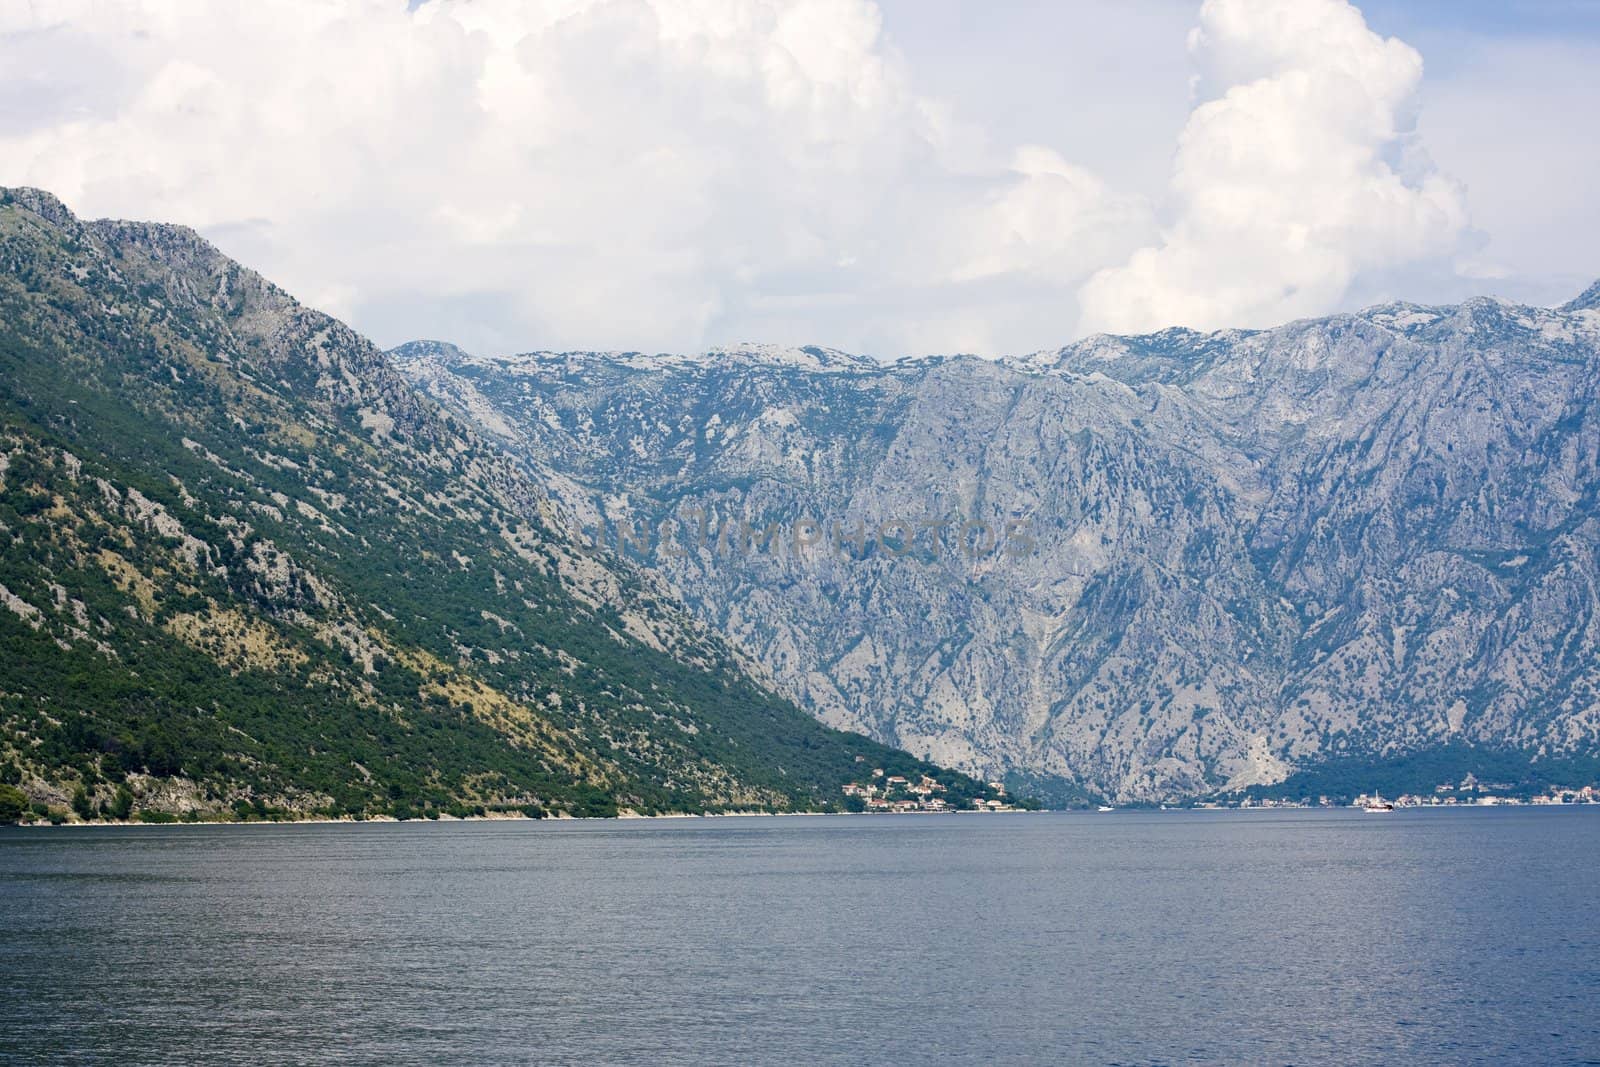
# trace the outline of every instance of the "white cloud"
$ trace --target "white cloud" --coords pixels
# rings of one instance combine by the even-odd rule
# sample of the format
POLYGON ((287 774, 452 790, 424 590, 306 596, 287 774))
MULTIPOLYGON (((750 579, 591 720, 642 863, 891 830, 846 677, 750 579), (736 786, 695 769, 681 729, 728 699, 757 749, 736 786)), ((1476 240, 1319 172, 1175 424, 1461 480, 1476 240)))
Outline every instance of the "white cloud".
POLYGON ((1463 226, 1459 191, 1414 159, 1406 130, 1421 63, 1406 46, 1376 38, 1343 0, 1245 0, 1207 3, 1194 50, 1208 84, 1233 86, 1194 112, 1179 147, 1175 221, 1160 234, 1147 198, 1117 189, 1059 148, 997 146, 917 90, 870 0, 432 0, 411 11, 405 0, 329 0, 316 4, 66 0, 0 7, 0 183, 44 185, 81 212, 187 222, 297 294, 389 342, 439 335, 485 351, 563 346, 686 349, 737 340, 815 341, 890 355, 927 349, 992 352, 1064 341, 1078 328, 1077 290, 1095 324, 1211 323, 1328 309, 1356 274, 1439 253, 1463 226))
POLYGON ((1145 330, 1175 324, 1204 328, 1268 325, 1335 307, 1360 272, 1453 255, 1467 229, 1464 190, 1429 164, 1412 132, 1423 60, 1409 45, 1372 33, 1357 10, 1342 0, 1207 0, 1191 40, 1203 97, 1180 137, 1172 188, 1176 212, 1160 243, 1137 251, 1125 264, 1098 273, 1082 290, 1084 327, 1116 332, 1145 330))

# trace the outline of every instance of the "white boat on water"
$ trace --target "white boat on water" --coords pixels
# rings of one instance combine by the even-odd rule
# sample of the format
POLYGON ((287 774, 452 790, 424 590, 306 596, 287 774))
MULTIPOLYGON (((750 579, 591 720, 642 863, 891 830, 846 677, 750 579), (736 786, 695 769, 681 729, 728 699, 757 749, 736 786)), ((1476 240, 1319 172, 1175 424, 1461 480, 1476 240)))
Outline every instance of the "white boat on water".
POLYGON ((1384 801, 1380 798, 1363 803, 1362 810, 1369 813, 1381 813, 1392 812, 1396 809, 1392 803, 1384 801))
POLYGON ((1109 812, 1114 811, 1114 807, 1102 805, 1097 808, 1097 811, 1102 812, 1109 812))

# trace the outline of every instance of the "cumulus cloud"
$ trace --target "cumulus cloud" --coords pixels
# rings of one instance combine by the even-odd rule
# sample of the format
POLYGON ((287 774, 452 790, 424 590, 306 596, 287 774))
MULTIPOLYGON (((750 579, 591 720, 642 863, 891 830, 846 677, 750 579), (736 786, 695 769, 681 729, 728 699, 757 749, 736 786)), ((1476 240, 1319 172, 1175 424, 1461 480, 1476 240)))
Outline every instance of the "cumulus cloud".
POLYGON ((184 221, 305 298, 389 342, 438 335, 487 352, 544 347, 684 349, 744 339, 823 342, 890 355, 922 350, 994 352, 1062 341, 1078 330, 1078 290, 1089 323, 1116 327, 1228 321, 1327 309, 1357 272, 1439 252, 1463 226, 1459 191, 1418 161, 1407 132, 1421 62, 1405 45, 1376 38, 1343 0, 1215 0, 1205 5, 1193 52, 1219 95, 1197 108, 1179 146, 1175 221, 1160 231, 1155 207, 1050 147, 995 145, 917 91, 871 0, 427 0, 327 0, 317 3, 58 0, 0 7, 0 182, 44 185, 82 213, 184 221))
POLYGON ((1336 305, 1359 273, 1453 254, 1467 230, 1464 190, 1429 164, 1414 135, 1416 95, 1422 76, 1422 58, 1405 43, 1372 33, 1357 10, 1342 0, 1206 0, 1191 40, 1202 97, 1180 137, 1172 186, 1176 212, 1159 243, 1139 250, 1126 263, 1097 273, 1081 291, 1084 328, 1126 333, 1179 324, 1200 328, 1270 325, 1294 317, 1321 313, 1336 305))

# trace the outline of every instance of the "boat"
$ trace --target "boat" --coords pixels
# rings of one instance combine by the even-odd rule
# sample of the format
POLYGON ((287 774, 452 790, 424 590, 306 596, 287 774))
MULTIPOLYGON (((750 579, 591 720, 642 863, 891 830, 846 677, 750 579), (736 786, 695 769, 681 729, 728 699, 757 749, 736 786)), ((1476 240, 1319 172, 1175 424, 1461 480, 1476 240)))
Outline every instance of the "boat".
POLYGON ((1102 812, 1109 812, 1114 811, 1114 807, 1102 805, 1097 808, 1097 811, 1102 812))
POLYGON ((1363 803, 1362 810, 1369 813, 1378 813, 1391 812, 1395 810, 1395 805, 1379 798, 1363 803))

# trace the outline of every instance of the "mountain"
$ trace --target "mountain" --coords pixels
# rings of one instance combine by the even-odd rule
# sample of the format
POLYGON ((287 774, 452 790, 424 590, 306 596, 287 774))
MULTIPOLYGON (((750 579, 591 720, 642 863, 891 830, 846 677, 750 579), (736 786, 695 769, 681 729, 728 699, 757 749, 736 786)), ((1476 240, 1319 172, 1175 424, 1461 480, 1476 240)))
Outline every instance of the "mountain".
MULTIPOLYGON (((181 227, 78 219, 47 193, 18 188, 0 192, 0 739, 0 781, 39 810, 93 816, 464 814, 498 810, 582 814, 831 807, 865 766, 940 777, 954 795, 993 796, 983 785, 817 722, 744 671, 724 641, 691 620, 649 573, 579 542, 544 489, 484 433, 420 395, 381 352, 341 323, 305 307, 181 227)), ((461 355, 435 346, 430 359, 461 355)))
POLYGON ((624 549, 671 583, 698 614, 821 719, 986 777, 1008 775, 1068 794, 1150 801, 1269 785, 1316 771, 1318 783, 1426 752, 1453 754, 1445 769, 1490 757, 1537 775, 1562 766, 1593 774, 1600 745, 1600 306, 1593 290, 1560 309, 1521 307, 1483 298, 1447 308, 1393 304, 1264 331, 1105 336, 1016 359, 929 358, 882 364, 816 349, 720 351, 702 357, 536 353, 507 357, 401 350, 403 371, 428 394, 519 456, 596 543, 624 549))

